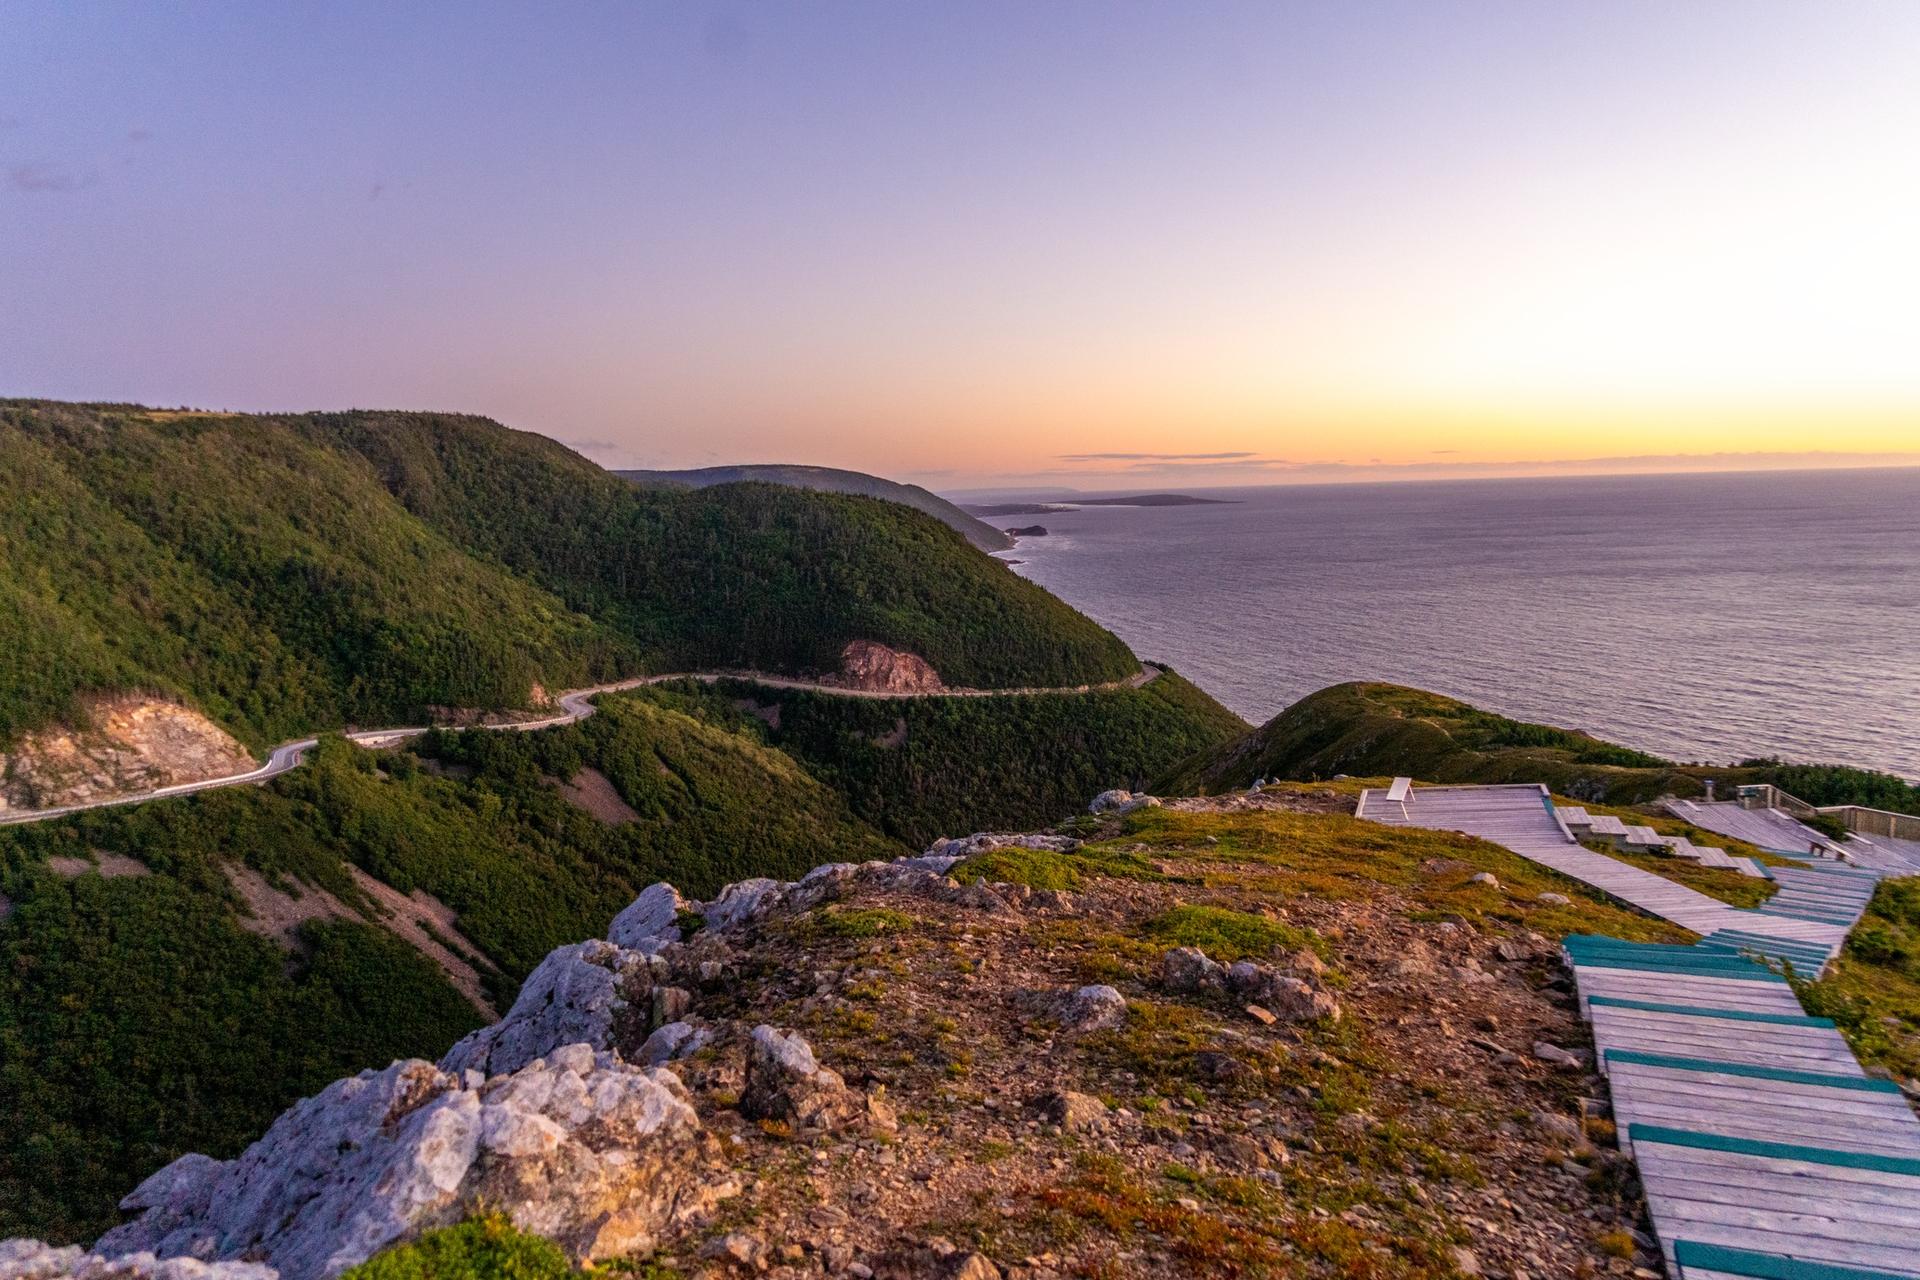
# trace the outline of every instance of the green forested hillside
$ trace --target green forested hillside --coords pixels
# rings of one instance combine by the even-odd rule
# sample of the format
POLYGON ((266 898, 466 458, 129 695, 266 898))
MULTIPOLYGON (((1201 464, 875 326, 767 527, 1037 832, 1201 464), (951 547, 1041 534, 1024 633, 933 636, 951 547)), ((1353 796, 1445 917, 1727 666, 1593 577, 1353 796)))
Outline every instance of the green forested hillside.
POLYGON ((78 716, 83 695, 129 689, 157 691, 199 707, 254 747, 320 727, 413 722, 434 708, 524 706, 536 681, 551 690, 644 670, 724 666, 797 673, 830 670, 848 639, 869 638, 921 653, 953 683, 993 686, 1074 684, 1129 675, 1134 662, 1120 641, 922 514, 878 501, 756 485, 693 490, 635 488, 548 440, 469 416, 376 413, 252 416, 160 412, 133 407, 2 401, 0 414, 0 654, 0 744, 24 728, 78 716))
POLYGON ((303 416, 296 424, 305 436, 362 454, 408 510, 470 551, 513 568, 581 611, 611 624, 667 669, 743 667, 767 671, 831 672, 846 641, 863 637, 913 651, 931 662, 950 684, 986 687, 1067 686, 1125 678, 1137 666, 1120 640, 967 544, 955 531, 918 511, 874 499, 765 484, 737 484, 698 489, 634 486, 540 436, 505 430, 485 420, 447 415, 357 413, 303 416))
POLYGON ((1050 824, 1082 809, 1091 796, 1111 787, 1137 788, 1191 754, 1232 740, 1248 726, 1182 677, 1168 671, 1144 687, 1065 697, 1044 695, 991 698, 852 699, 724 682, 714 687, 670 686, 628 695, 669 702, 758 735, 805 764, 812 773, 844 794, 855 813, 884 832, 918 847, 942 835, 962 835, 979 830, 1020 830, 1050 824))
POLYGON ((1593 801, 1635 805, 1666 795, 1702 795, 1707 779, 1722 784, 1771 782, 1817 806, 1852 803, 1920 813, 1920 790, 1888 775, 1837 765, 1792 765, 1757 759, 1728 767, 1678 764, 1577 731, 1513 720, 1438 694, 1385 683, 1347 683, 1313 693, 1240 739, 1200 754, 1170 772, 1158 785, 1172 792, 1216 792, 1244 786, 1259 776, 1306 780, 1336 776, 1408 776, 1432 782, 1546 782, 1556 793, 1593 801))
POLYGON ((987 551, 1008 550, 1014 545, 1014 538, 919 485, 900 483, 862 472, 817 466, 784 464, 751 464, 678 470, 621 470, 613 473, 636 484, 682 486, 696 488, 745 482, 769 483, 817 491, 862 495, 886 500, 917 508, 959 531, 973 545, 987 551))
POLYGON ((76 1238, 111 1222, 113 1203, 144 1175, 186 1149, 232 1155, 290 1101, 343 1074, 405 1055, 434 1057, 482 1018, 426 957, 384 929, 349 868, 357 867, 403 892, 424 891, 451 908, 466 945, 496 1007, 509 1004, 518 982, 552 947, 603 934, 611 917, 648 883, 665 877, 695 895, 755 874, 794 878, 818 863, 905 853, 852 818, 843 800, 781 753, 646 700, 620 700, 581 724, 534 734, 439 734, 412 752, 373 754, 333 739, 307 765, 262 788, 237 788, 0 831, 0 892, 12 908, 0 925, 0 1162, 0 1233, 76 1238), (242 928, 246 912, 229 876, 244 866, 296 898, 322 890, 361 915, 307 922, 294 952, 242 928), (576 807, 553 785, 586 767, 606 775, 639 820, 610 824, 576 807), (103 854, 134 859, 149 875, 62 874, 103 854))

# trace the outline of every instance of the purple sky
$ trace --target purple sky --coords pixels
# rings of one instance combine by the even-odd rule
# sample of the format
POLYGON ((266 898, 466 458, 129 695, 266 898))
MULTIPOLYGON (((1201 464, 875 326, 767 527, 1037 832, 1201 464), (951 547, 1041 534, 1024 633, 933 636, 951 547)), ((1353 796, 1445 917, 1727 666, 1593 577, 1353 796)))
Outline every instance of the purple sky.
POLYGON ((0 393, 255 409, 387 406, 473 410, 556 436, 611 464, 813 461, 953 484, 1014 477, 1192 476, 1194 483, 1283 478, 1292 469, 1445 466, 1638 455, 1920 451, 1920 74, 1920 4, 1076 4, 149 5, 7 3, 0 29, 0 393))

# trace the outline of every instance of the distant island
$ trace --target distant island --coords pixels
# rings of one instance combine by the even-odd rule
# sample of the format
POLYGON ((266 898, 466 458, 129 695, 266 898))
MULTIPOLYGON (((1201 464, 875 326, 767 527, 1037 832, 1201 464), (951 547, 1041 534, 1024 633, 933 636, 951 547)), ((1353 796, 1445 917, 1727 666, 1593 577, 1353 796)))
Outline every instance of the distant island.
POLYGON ((1065 498, 1043 502, 1026 502, 991 504, 961 504, 961 509, 974 516, 989 517, 1048 514, 1089 506, 1136 507, 1165 507, 1199 505, 1233 505, 1236 500, 1209 499, 1180 494, 1157 493, 1143 495, 1097 498, 1065 498))

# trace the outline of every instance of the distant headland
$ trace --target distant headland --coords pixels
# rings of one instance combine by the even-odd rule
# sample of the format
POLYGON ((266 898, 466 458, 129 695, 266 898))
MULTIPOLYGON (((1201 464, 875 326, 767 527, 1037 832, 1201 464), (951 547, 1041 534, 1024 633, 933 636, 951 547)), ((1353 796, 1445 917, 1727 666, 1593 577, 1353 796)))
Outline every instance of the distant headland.
POLYGON ((1135 507, 1166 507, 1200 505, 1229 505, 1238 500, 1210 499, 1181 494, 1156 493, 1142 495, 1095 498, 1066 498, 1041 502, 1024 502, 993 504, 961 504, 964 511, 975 516, 986 517, 1045 514, 1089 506, 1135 507))

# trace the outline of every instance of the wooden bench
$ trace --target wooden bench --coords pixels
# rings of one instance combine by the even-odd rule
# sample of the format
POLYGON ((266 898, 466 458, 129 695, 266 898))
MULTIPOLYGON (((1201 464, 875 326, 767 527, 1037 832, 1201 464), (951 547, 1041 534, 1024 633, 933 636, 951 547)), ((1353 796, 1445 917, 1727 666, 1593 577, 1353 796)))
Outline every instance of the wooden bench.
POLYGON ((1401 806, 1403 819, 1407 814, 1407 806, 1411 798, 1412 779, 1408 777, 1395 777, 1385 794, 1386 801, 1397 803, 1401 806))

